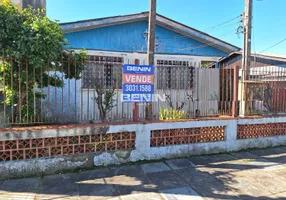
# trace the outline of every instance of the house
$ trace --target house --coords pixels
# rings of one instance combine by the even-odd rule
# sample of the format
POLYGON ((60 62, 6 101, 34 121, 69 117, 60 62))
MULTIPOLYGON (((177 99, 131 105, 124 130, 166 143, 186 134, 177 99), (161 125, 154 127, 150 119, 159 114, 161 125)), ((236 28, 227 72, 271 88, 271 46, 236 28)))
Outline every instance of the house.
MULTIPOLYGON (((282 112, 286 112, 286 106, 284 102, 286 101, 286 56, 279 55, 263 54, 252 53, 250 58, 251 62, 249 71, 248 90, 248 108, 252 113, 271 112, 277 113, 282 112)), ((241 51, 237 52, 234 52, 225 57, 220 58, 217 62, 214 62, 208 65, 209 68, 230 69, 234 69, 235 65, 239 67, 239 79, 241 79, 242 73, 242 52, 241 51)), ((224 89, 221 86, 220 91, 220 101, 230 101, 233 91, 230 91, 231 94, 229 96, 221 95, 226 93, 221 91, 224 89)), ((232 79, 225 80, 224 78, 221 78, 220 85, 222 85, 226 82, 231 83, 232 79)), ((239 101, 241 98, 241 84, 239 86, 238 93, 239 101)))
MULTIPOLYGON (((286 56, 277 55, 253 53, 251 55, 251 68, 257 67, 270 66, 277 66, 286 65, 286 56)), ((243 52, 239 51, 237 52, 233 52, 228 55, 221 58, 216 62, 211 63, 211 64, 207 66, 210 68, 233 68, 238 65, 240 69, 242 65, 242 53, 243 52)))
MULTIPOLYGON (((65 23, 61 23, 60 26, 72 49, 76 50, 84 48, 90 57, 82 74, 82 81, 69 80, 65 85, 72 88, 68 90, 64 89, 61 94, 56 96, 66 95, 70 97, 70 105, 75 105, 67 110, 80 110, 82 114, 81 118, 90 119, 97 119, 98 113, 94 100, 97 96, 94 87, 100 76, 104 84, 105 89, 112 88, 114 78, 116 81, 116 108, 112 109, 110 117, 123 118, 129 118, 132 113, 132 105, 120 102, 120 97, 122 92, 121 79, 122 74, 121 70, 122 64, 146 64, 147 54, 148 26, 148 12, 144 12, 135 14, 94 19, 65 23)), ((211 112, 215 113, 217 109, 216 105, 205 106, 205 101, 209 101, 209 96, 218 94, 218 85, 219 79, 218 70, 206 73, 197 71, 194 79, 192 69, 195 68, 199 69, 202 64, 220 60, 218 59, 240 50, 240 48, 195 29, 158 14, 156 14, 156 23, 155 66, 155 93, 167 96, 168 102, 155 104, 154 109, 159 113, 160 106, 166 107, 170 106, 170 101, 178 106, 183 105, 185 111, 189 113, 198 109, 203 110, 207 113, 211 112), (204 90, 206 94, 198 92, 204 90), (202 102, 196 102, 199 98, 202 102), (209 82, 204 84, 204 80, 209 82), (198 80, 202 81, 200 84, 198 80)), ((143 109, 139 113, 143 115, 143 109)))
MULTIPOLYGON (((136 14, 95 19, 73 22, 59 24, 62 29, 72 48, 76 49, 81 48, 87 49, 91 54, 104 52, 105 54, 112 53, 115 55, 122 55, 119 53, 137 53, 144 54, 147 50, 148 26, 148 12, 145 12, 136 14)), ((225 56, 232 52, 240 50, 239 48, 202 32, 175 21, 158 14, 156 17, 157 22, 156 29, 156 54, 167 54, 176 58, 190 59, 196 61, 209 61, 216 60, 220 57, 225 56)))

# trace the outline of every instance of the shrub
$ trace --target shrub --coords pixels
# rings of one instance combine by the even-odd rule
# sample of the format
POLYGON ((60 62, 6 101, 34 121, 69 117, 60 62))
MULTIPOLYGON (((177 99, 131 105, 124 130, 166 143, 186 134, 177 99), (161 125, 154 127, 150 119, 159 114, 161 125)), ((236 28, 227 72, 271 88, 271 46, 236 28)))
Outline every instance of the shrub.
POLYGON ((159 119, 162 120, 169 120, 180 119, 184 119, 186 118, 186 114, 185 111, 173 109, 162 108, 161 110, 160 108, 160 115, 159 119))

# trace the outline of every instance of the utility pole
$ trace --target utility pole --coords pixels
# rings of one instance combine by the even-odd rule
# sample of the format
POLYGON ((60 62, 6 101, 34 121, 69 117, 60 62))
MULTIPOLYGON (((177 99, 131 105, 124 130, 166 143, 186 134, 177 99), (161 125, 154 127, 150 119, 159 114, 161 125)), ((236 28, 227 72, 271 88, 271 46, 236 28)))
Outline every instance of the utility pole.
MULTIPOLYGON (((148 42, 147 59, 148 65, 150 65, 154 66, 154 62, 155 44, 155 36, 156 18, 156 0, 150 0, 149 20, 148 29, 148 42)), ((146 114, 145 118, 150 120, 152 117, 153 112, 152 103, 147 103, 146 108, 146 114)))
POLYGON ((241 91, 240 112, 240 116, 245 116, 246 113, 247 115, 247 81, 249 80, 250 76, 249 76, 251 60, 251 39, 252 19, 252 0, 245 0, 245 9, 243 22, 244 24, 244 42, 242 58, 242 76, 241 91))

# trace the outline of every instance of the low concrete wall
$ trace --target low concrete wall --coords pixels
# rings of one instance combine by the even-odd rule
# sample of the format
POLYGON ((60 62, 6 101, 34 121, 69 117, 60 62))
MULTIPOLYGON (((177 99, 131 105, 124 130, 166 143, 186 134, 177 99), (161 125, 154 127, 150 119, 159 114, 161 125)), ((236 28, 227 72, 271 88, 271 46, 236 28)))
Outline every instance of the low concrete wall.
POLYGON ((94 167, 93 161, 95 154, 90 154, 84 154, 68 156, 53 157, 38 159, 31 159, 14 161, 10 161, 0 162, 0 180, 2 180, 14 178, 18 178, 34 176, 39 176, 58 173, 65 171, 81 169, 86 169, 94 167))
POLYGON ((42 159, 31 159, 15 161, 6 161, 0 162, 0 179, 15 178, 26 176, 31 176, 55 173, 66 170, 73 170, 85 168, 91 168, 95 166, 103 166, 112 165, 143 160, 153 160, 165 158, 171 158, 207 154, 219 153, 237 151, 250 148, 261 148, 278 146, 282 145, 286 145, 286 135, 284 132, 278 136, 253 138, 251 139, 237 139, 237 133, 239 125, 251 124, 286 123, 286 117, 278 118, 244 119, 215 120, 201 121, 168 122, 144 124, 114 125, 99 127, 101 126, 88 126, 72 128, 37 130, 11 131, 2 131, 0 134, 0 141, 5 141, 23 139, 39 138, 60 137, 80 135, 92 135, 100 131, 104 131, 107 135, 124 131, 136 133, 135 144, 135 148, 128 150, 109 151, 68 156, 50 157, 42 159), (224 127, 224 141, 183 144, 155 147, 151 147, 150 143, 151 139, 151 130, 158 130, 186 129, 195 128, 201 128, 204 127, 224 127))

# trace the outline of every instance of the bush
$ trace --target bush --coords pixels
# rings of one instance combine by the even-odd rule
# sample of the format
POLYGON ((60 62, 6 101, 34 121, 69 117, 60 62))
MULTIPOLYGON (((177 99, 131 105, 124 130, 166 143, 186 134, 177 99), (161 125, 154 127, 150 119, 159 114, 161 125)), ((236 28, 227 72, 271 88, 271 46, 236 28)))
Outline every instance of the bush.
POLYGON ((185 119, 186 117, 186 113, 184 111, 173 109, 168 110, 167 108, 163 109, 160 109, 160 115, 159 119, 162 120, 168 120, 181 119, 185 119))

